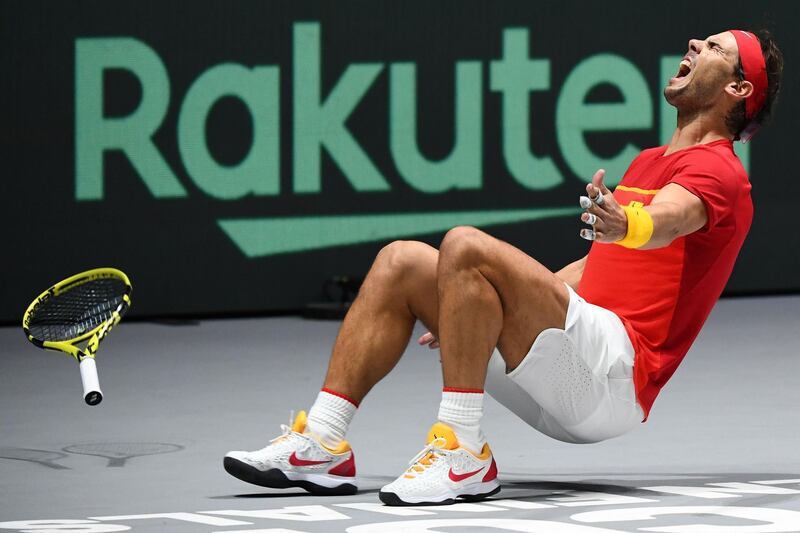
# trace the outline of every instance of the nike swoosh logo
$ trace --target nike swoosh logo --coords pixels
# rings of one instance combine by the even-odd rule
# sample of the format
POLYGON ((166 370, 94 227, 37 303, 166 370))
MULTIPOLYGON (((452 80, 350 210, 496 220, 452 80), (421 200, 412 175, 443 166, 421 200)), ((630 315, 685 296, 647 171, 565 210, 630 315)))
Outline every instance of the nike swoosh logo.
POLYGON ((310 466, 328 463, 332 462, 329 460, 318 461, 301 459, 296 456, 296 452, 293 452, 289 458, 289 463, 294 466, 310 466))
POLYGON ((484 468, 480 468, 474 471, 461 474, 457 474, 453 472, 452 467, 449 471, 448 476, 452 481, 457 482, 462 481, 482 471, 484 468))
POLYGON ((461 225, 484 227, 571 216, 576 216, 583 210, 573 207, 467 211, 429 213, 398 213, 285 217, 273 218, 219 219, 217 224, 247 258, 253 258, 315 250, 338 246, 361 244, 411 236, 437 233, 461 225))

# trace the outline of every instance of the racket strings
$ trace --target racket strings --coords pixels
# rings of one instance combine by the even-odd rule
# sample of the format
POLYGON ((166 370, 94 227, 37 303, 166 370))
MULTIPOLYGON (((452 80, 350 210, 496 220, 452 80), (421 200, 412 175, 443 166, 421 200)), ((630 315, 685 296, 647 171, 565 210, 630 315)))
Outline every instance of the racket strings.
POLYGON ((45 341, 62 341, 78 337, 102 324, 112 318, 114 312, 122 308, 127 285, 121 280, 111 278, 93 280, 70 288, 42 302, 31 318, 29 329, 35 338, 45 341))

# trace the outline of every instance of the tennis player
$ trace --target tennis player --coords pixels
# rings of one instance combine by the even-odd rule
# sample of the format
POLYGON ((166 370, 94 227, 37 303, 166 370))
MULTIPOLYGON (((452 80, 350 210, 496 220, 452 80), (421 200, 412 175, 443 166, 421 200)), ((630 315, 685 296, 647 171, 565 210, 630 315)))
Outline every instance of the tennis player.
POLYGON ((733 149, 733 140, 748 140, 770 114, 781 84, 783 57, 770 34, 732 30, 689 42, 687 53, 664 90, 665 99, 678 110, 677 128, 668 145, 644 150, 632 163, 613 193, 603 183, 604 171, 597 171, 581 200, 584 239, 594 241, 587 256, 554 273, 520 250, 472 227, 457 227, 448 232, 438 250, 420 242, 393 242, 380 251, 336 339, 324 386, 308 414, 302 413, 269 446, 255 452, 228 452, 224 462, 227 471, 245 481, 269 487, 301 486, 315 494, 346 494, 356 491, 354 455, 344 438, 351 420, 370 389, 391 371, 404 352, 417 319, 431 331, 418 341, 440 349, 444 384, 437 420, 410 468, 380 490, 380 499, 388 505, 453 503, 456 499, 476 500, 498 492, 497 465, 480 425, 485 390, 538 431, 566 443, 593 443, 622 435, 647 419, 657 395, 682 361, 726 284, 753 217, 749 178, 733 149))

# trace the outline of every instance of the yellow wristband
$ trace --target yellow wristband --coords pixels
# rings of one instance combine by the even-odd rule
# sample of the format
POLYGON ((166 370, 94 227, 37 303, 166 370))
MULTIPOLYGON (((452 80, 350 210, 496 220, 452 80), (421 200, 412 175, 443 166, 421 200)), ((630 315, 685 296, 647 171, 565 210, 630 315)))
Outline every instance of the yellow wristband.
POLYGON ((630 206, 623 206, 623 210, 626 212, 628 224, 627 235, 622 239, 614 243, 627 248, 639 248, 644 245, 651 239, 654 230, 652 218, 644 208, 642 203, 632 201, 630 206))

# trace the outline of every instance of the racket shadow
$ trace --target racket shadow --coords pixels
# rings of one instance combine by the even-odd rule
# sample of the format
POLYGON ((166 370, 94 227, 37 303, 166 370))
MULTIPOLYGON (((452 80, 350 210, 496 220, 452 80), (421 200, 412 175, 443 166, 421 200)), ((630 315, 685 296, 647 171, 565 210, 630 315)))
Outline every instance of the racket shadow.
POLYGON ((38 464, 53 469, 62 470, 70 468, 55 462, 54 461, 67 457, 67 454, 56 451, 10 447, 0 447, 0 459, 6 459, 22 461, 38 464))
POLYGON ((108 459, 107 467, 124 467, 129 459, 142 456, 172 453, 180 451, 186 448, 181 445, 170 443, 124 442, 104 442, 102 443, 89 443, 75 444, 64 447, 62 451, 73 454, 86 455, 101 457, 108 459))

